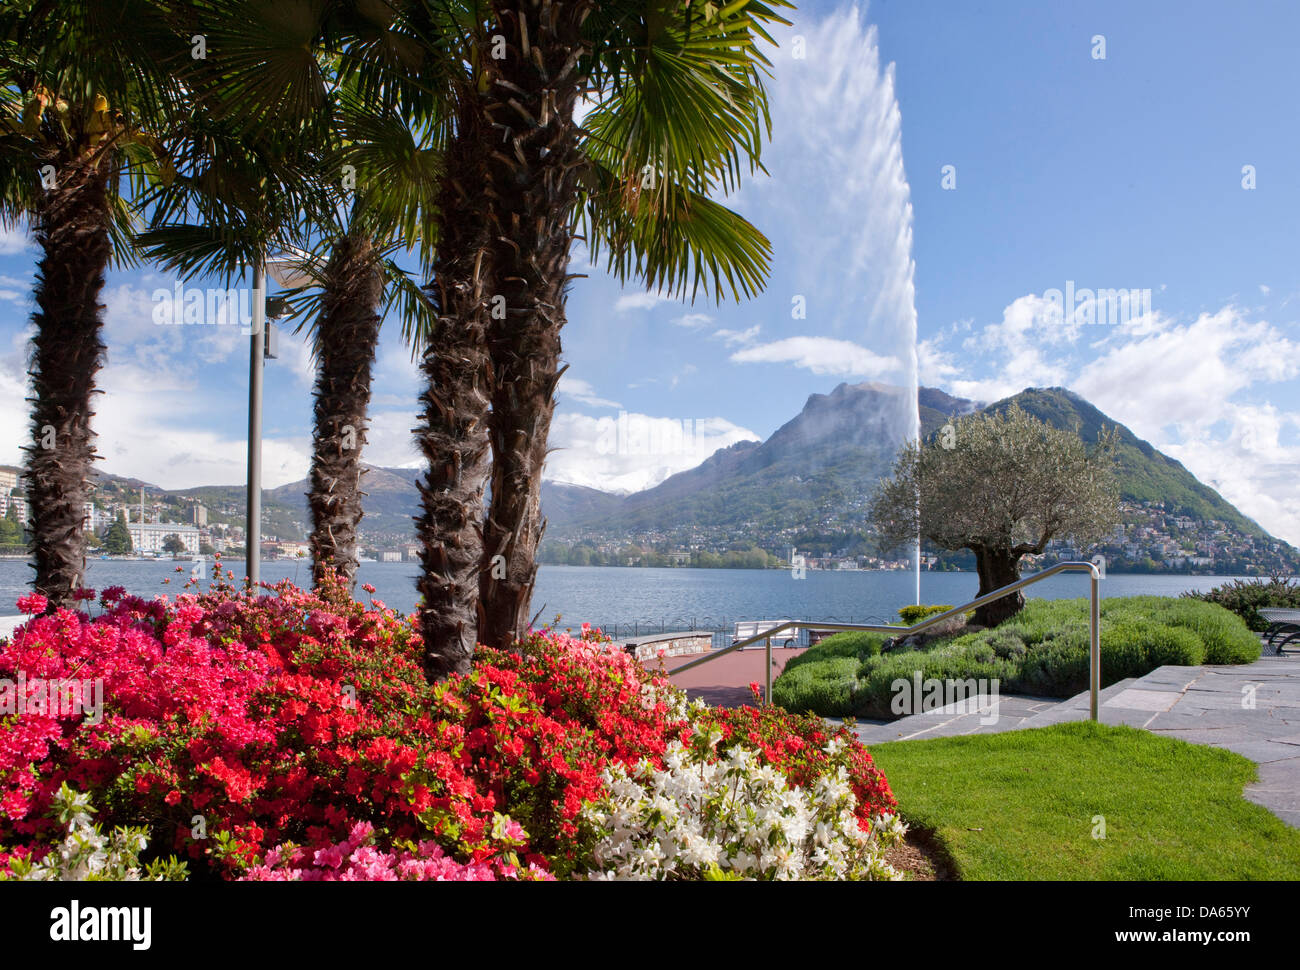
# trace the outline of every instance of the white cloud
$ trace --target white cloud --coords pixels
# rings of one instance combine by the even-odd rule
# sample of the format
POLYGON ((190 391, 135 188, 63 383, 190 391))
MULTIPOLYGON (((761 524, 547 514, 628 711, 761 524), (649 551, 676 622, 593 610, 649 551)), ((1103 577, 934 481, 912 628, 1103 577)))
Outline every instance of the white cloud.
POLYGON ((0 255, 14 255, 22 252, 33 245, 25 227, 0 225, 0 255))
POLYGON ((566 372, 561 378, 558 389, 561 396, 593 407, 618 409, 622 406, 617 402, 605 399, 600 397, 593 386, 587 381, 572 377, 566 372))
POLYGON ((1079 334, 1089 338, 1090 360, 1082 357, 1081 341, 1073 344, 1041 325, 1040 298, 1031 295, 1012 302, 999 323, 973 330, 965 341, 961 365, 943 351, 946 332, 918 346, 923 372, 956 394, 979 400, 993 401, 1032 386, 1066 386, 1185 466, 1271 533, 1300 545, 1300 446, 1286 443, 1284 429, 1300 426, 1300 411, 1289 411, 1268 400, 1270 389, 1300 377, 1300 344, 1266 321, 1250 318, 1240 309, 1230 305, 1185 324, 1157 311, 1117 326, 1085 326, 1079 334))
POLYGON ((694 467, 717 450, 745 440, 760 440, 756 434, 721 417, 682 419, 623 412, 617 417, 598 418, 579 414, 557 414, 552 425, 551 440, 554 450, 548 458, 543 477, 549 480, 577 484, 612 492, 626 493, 652 487, 675 473, 694 467))
POLYGON ((921 340, 917 346, 918 369, 920 383, 933 386, 944 382, 961 373, 960 368, 954 364, 951 356, 941 350, 941 339, 921 340))
POLYGON ((1019 350, 1027 341, 1056 345, 1075 342, 1081 326, 1078 315, 1062 314, 1060 305, 1045 297, 1030 293, 1018 298, 1004 309, 1002 322, 985 326, 982 331, 967 338, 962 346, 968 350, 1001 349, 1019 350))
POLYGON ((676 325, 692 329, 699 329, 704 327, 712 322, 712 317, 705 314, 697 313, 688 313, 674 319, 673 321, 676 325))
POLYGON ((615 303, 615 311, 621 313, 631 310, 649 310, 663 302, 670 302, 670 298, 659 293, 647 292, 642 292, 621 295, 615 303))
POLYGON ((1232 397, 1256 384, 1286 380, 1300 374, 1300 345, 1285 338, 1270 323, 1247 321, 1236 308, 1227 307, 1213 314, 1203 314, 1188 325, 1167 325, 1128 337, 1121 331, 1112 336, 1110 348, 1080 369, 1073 388, 1141 435, 1155 440, 1166 426, 1175 425, 1190 429, 1204 428, 1222 419, 1232 397))
POLYGON ((722 340, 729 346, 744 346, 753 342, 760 331, 760 325, 756 324, 742 331, 726 329, 719 329, 713 333, 713 338, 722 340))
POLYGON ((729 359, 736 363, 788 363, 820 375, 855 376, 873 378, 899 371, 900 363, 896 358, 880 356, 850 341, 824 337, 791 337, 737 351, 729 359))

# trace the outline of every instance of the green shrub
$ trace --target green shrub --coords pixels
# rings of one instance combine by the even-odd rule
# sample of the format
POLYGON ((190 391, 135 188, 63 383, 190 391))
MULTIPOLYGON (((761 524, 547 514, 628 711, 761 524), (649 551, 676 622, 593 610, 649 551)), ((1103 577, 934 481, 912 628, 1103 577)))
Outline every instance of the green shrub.
POLYGON ((809 663, 814 663, 837 657, 852 657, 860 660, 870 656, 879 654, 886 639, 885 635, 862 631, 846 631, 832 635, 800 654, 790 659, 785 665, 785 672, 809 663))
POLYGON ((1145 596, 1124 598, 1103 603, 1103 630, 1107 622, 1125 618, 1145 618, 1166 626, 1182 628, 1194 633, 1203 645, 1202 659, 1196 663, 1221 664, 1238 664, 1252 662, 1260 657, 1261 647, 1259 639, 1249 628, 1242 618, 1217 605, 1193 599, 1145 596))
POLYGON ((1261 608, 1300 608, 1300 579, 1293 580, 1282 577, 1272 577, 1268 579, 1235 580, 1202 593, 1184 592, 1183 597, 1218 605, 1225 608, 1243 619, 1251 631, 1264 632, 1269 624, 1257 611, 1261 608))
MULTIPOLYGON (((1002 692, 1067 698, 1087 689, 1089 676, 1088 600, 1033 600, 1021 612, 996 628, 937 639, 918 649, 882 654, 873 634, 840 634, 827 639, 788 666, 773 688, 774 701, 796 711, 812 710, 825 716, 895 717, 891 704, 895 680, 911 680, 918 670, 922 679, 957 680, 999 679, 1002 692), (849 637, 862 637, 858 646, 850 646, 849 637)), ((1259 658, 1260 642, 1240 617, 1215 604, 1184 598, 1144 596, 1103 600, 1101 642, 1103 687, 1129 677, 1139 677, 1162 665, 1236 664, 1259 658)))
POLYGON ((1162 624, 1153 620, 1127 619, 1121 622, 1103 626, 1101 637, 1101 661, 1104 681, 1108 684, 1128 677, 1140 677, 1158 667, 1166 665, 1196 666, 1204 662, 1205 644, 1194 632, 1185 628, 1162 624))
POLYGON ((855 657, 832 657, 801 665, 791 671, 789 664, 773 685, 773 702, 786 710, 798 713, 811 712, 825 716, 847 716, 853 713, 850 701, 859 662, 855 657))
POLYGON ((1023 638, 1013 631, 998 628, 989 632, 988 641, 996 656, 1003 658, 1020 659, 1024 657, 1027 651, 1027 646, 1023 638))
POLYGON ((1044 639, 1028 650, 1020 668, 1020 676, 1014 688, 1029 694, 1058 697, 1070 697, 1088 687, 1089 645, 1086 630, 1069 630, 1044 639))
POLYGON ((989 653, 986 660, 970 655, 982 647, 987 649, 987 644, 974 643, 963 647, 953 642, 941 648, 890 653, 865 661, 857 672, 857 685, 850 698, 854 713, 864 717, 891 718, 898 716, 892 708, 896 682, 901 681, 911 683, 918 672, 922 680, 999 680, 999 690, 1006 691, 1008 682, 1018 676, 1018 666, 1014 662, 995 658, 989 653))
POLYGON ((915 624, 931 616, 946 612, 953 609, 953 605, 909 605, 899 608, 898 613, 904 624, 910 626, 915 624))

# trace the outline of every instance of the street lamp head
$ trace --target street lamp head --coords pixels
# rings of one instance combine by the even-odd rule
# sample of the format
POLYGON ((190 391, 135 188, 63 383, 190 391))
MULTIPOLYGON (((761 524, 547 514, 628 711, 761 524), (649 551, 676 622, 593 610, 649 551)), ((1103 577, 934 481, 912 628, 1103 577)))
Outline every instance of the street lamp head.
POLYGON ((280 286, 289 289, 299 289, 312 285, 315 277, 305 268, 310 264, 311 258, 309 254, 298 251, 289 251, 278 256, 267 258, 266 263, 266 270, 280 286))

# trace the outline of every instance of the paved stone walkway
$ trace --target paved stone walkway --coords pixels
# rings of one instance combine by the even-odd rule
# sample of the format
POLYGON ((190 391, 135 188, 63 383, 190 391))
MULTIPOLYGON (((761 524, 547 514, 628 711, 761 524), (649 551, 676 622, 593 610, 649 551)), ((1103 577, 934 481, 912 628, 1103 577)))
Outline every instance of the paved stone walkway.
MULTIPOLYGON (((737 650, 692 670, 679 674, 671 673, 677 668, 704 655, 659 658, 643 662, 647 668, 667 670, 673 684, 685 690, 690 698, 702 697, 709 705, 731 707, 753 704, 753 696, 748 686, 752 681, 764 685, 766 653, 762 648, 737 650)), ((779 676, 788 660, 804 652, 801 648, 772 648, 772 681, 779 676)))
MULTIPOLYGON (((1300 828, 1300 657, 1265 657, 1251 664, 1235 666, 1161 667, 1142 677, 1118 682, 1099 694, 1099 719, 1105 724, 1133 726, 1186 741, 1225 748, 1257 762, 1260 781, 1245 788, 1246 797, 1273 812, 1289 824, 1300 828)), ((1053 699, 1003 695, 995 701, 988 697, 947 707, 890 722, 859 721, 854 729, 866 745, 913 738, 928 738, 1032 728, 1089 718, 1089 694, 1085 692, 1063 702, 1053 699)))

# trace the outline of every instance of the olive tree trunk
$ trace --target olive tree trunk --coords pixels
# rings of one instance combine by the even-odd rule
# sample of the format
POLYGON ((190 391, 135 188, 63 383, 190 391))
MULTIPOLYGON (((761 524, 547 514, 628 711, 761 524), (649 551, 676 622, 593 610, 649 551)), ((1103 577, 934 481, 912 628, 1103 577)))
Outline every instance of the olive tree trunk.
MULTIPOLYGON (((978 597, 1017 581, 1020 577, 1019 562, 1021 555, 1008 548, 978 546, 972 548, 975 554, 979 582, 978 597)), ((973 623, 985 626, 996 626, 1021 611, 1025 603, 1022 593, 1018 591, 976 608, 973 623)))

